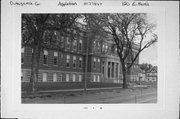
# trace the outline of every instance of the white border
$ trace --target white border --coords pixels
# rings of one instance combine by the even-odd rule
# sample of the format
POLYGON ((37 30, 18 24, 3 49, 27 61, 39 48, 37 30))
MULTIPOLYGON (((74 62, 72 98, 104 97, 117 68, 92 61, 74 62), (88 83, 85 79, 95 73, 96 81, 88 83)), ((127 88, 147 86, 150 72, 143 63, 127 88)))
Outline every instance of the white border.
MULTIPOLYGON (((74 7, 71 10, 69 6, 64 8, 54 6, 56 2, 43 2, 45 7, 15 7, 9 5, 8 2, 2 1, 2 29, 2 71, 2 100, 3 104, 2 111, 3 117, 22 117, 20 118, 29 117, 49 117, 57 115, 58 116, 73 118, 74 117, 82 118, 85 116, 94 117, 98 116, 107 115, 102 118, 118 117, 129 118, 136 117, 140 119, 144 119, 144 115, 148 115, 151 117, 153 116, 161 118, 169 111, 175 114, 168 117, 176 117, 177 107, 174 105, 177 104, 177 90, 177 83, 174 83, 178 80, 176 79, 177 73, 175 69, 178 69, 177 64, 177 60, 176 51, 178 46, 177 43, 178 36, 177 35, 177 13, 173 12, 177 11, 177 4, 169 2, 168 4, 163 3, 156 6, 150 7, 125 7, 113 6, 93 7, 74 7), (158 21, 158 104, 21 104, 21 80, 19 80, 21 75, 21 65, 20 61, 21 43, 21 13, 126 13, 151 13, 156 14, 158 21), (89 110, 84 110, 84 107, 89 107, 89 110), (103 107, 103 109, 99 111, 99 107, 103 107), (92 107, 96 107, 93 111, 92 107)), ((111 4, 109 3, 105 2, 107 4, 111 4)))

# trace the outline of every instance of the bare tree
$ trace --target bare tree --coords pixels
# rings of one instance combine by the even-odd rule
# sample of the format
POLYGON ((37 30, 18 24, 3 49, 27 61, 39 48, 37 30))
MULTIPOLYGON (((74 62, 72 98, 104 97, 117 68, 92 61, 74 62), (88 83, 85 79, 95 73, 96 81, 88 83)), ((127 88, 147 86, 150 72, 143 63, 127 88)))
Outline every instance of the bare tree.
POLYGON ((139 64, 140 69, 144 71, 145 75, 146 75, 146 74, 153 66, 151 64, 145 63, 141 63, 143 64, 139 64))
POLYGON ((76 19, 77 19, 79 15, 75 14, 22 14, 22 46, 31 46, 33 50, 32 56, 31 75, 30 80, 30 84, 28 90, 29 92, 34 93, 36 92, 36 85, 35 85, 38 80, 39 63, 40 57, 40 53, 44 47, 55 47, 57 48, 59 46, 58 41, 58 39, 53 38, 54 34, 54 31, 58 31, 61 35, 65 35, 69 34, 72 35, 71 29, 74 28, 78 28, 76 23, 76 19))
POLYGON ((123 88, 127 88, 127 74, 131 69, 131 68, 138 58, 140 53, 145 49, 149 47, 156 42, 157 42, 157 35, 152 31, 156 28, 156 24, 152 23, 148 20, 148 15, 144 13, 119 13, 115 14, 102 14, 94 15, 93 18, 94 23, 100 28, 104 30, 108 35, 111 35, 113 41, 117 49, 117 53, 119 57, 121 64, 123 76, 123 88))

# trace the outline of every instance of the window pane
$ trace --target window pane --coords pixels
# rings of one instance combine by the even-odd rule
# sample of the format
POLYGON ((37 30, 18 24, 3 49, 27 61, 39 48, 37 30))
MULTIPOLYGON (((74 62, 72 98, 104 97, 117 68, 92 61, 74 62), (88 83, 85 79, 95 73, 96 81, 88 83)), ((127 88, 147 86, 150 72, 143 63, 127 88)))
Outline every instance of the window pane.
POLYGON ((76 81, 75 74, 73 74, 73 82, 75 82, 76 81))
POLYGON ((47 73, 43 73, 43 77, 42 80, 43 82, 47 82, 47 73))
POLYGON ((66 74, 66 82, 69 82, 69 74, 66 74))
POLYGON ((54 52, 54 56, 58 56, 58 52, 54 52))
POLYGON ((57 73, 53 73, 53 82, 57 82, 57 73))
POLYGON ((79 67, 82 68, 82 58, 80 56, 79 61, 79 67))
POLYGON ((80 40, 79 43, 79 50, 82 50, 82 40, 80 40))
POLYGON ((79 75, 79 82, 83 81, 82 80, 82 75, 79 75))
POLYGON ((75 69, 76 65, 76 56, 73 56, 73 66, 75 69))
POLYGON ((67 67, 70 67, 70 55, 67 55, 66 64, 67 67))
POLYGON ((96 82, 96 75, 94 75, 93 78, 93 82, 96 82))
POLYGON ((48 51, 46 50, 44 50, 43 61, 44 64, 47 64, 47 59, 48 51))

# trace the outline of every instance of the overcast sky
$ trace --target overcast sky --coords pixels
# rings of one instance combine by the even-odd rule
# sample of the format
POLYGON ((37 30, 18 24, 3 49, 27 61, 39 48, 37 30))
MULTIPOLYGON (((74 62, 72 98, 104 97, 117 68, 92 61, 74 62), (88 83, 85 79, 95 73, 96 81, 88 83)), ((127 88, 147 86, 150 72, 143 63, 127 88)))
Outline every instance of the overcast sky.
POLYGON ((153 65, 157 65, 157 43, 156 43, 152 45, 148 48, 141 52, 140 56, 139 57, 139 61, 140 65, 142 63, 149 63, 153 65))

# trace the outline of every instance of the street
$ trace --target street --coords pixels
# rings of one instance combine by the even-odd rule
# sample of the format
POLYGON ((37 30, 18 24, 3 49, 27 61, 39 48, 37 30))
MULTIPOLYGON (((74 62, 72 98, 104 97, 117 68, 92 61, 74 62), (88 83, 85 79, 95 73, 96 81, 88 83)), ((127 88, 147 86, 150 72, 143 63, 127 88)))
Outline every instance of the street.
POLYGON ((151 87, 147 88, 139 88, 121 89, 109 90, 91 91, 87 92, 86 94, 82 92, 74 92, 63 94, 65 93, 58 93, 54 95, 49 95, 46 97, 27 98, 22 98, 22 103, 40 103, 55 104, 64 103, 68 104, 77 103, 81 104, 88 103, 128 103, 156 103, 157 101, 157 88, 151 87))

